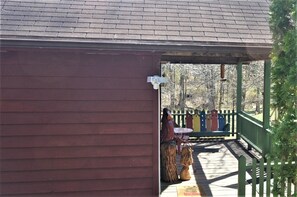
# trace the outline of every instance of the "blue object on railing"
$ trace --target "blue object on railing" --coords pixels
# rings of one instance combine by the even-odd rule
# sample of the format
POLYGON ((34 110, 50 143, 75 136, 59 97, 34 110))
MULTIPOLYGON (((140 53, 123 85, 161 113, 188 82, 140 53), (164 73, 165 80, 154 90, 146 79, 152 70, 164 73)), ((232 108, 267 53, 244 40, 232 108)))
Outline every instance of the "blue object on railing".
POLYGON ((223 115, 222 114, 218 114, 219 128, 218 130, 223 131, 225 126, 225 119, 223 115))
POLYGON ((201 131, 206 131, 206 115, 204 110, 200 112, 200 117, 201 129, 200 127, 201 131))

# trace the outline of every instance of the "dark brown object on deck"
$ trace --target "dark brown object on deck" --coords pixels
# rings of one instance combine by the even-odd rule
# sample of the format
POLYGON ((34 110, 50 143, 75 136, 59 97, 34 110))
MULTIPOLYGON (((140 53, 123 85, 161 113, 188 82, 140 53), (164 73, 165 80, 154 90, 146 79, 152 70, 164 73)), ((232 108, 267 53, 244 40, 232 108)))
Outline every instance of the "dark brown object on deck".
POLYGON ((178 179, 177 167, 176 162, 176 145, 175 141, 169 141, 171 142, 166 142, 161 144, 161 179, 166 182, 176 182, 178 179))

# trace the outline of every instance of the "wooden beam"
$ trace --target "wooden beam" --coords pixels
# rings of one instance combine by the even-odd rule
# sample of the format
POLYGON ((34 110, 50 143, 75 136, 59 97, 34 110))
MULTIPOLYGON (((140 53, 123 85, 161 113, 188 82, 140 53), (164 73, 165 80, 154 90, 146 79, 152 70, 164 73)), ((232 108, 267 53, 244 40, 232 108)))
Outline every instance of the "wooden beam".
POLYGON ((258 60, 268 59, 272 48, 271 44, 263 45, 240 43, 205 42, 162 42, 134 41, 136 42, 128 41, 95 41, 77 40, 79 41, 67 40, 40 40, 20 39, 16 40, 0 39, 1 43, 1 50, 20 48, 24 50, 28 48, 34 48, 38 50, 45 48, 56 50, 78 50, 85 49, 88 53, 115 52, 125 52, 134 53, 145 52, 162 54, 161 61, 169 61, 173 63, 214 64, 237 64, 237 62, 246 62, 258 60))
MULTIPOLYGON (((235 64, 241 59, 234 57, 224 57, 206 56, 176 56, 162 55, 161 59, 162 61, 166 61, 172 63, 197 64, 223 64, 221 63, 228 64, 235 64)), ((246 60, 248 59, 243 59, 246 60)))

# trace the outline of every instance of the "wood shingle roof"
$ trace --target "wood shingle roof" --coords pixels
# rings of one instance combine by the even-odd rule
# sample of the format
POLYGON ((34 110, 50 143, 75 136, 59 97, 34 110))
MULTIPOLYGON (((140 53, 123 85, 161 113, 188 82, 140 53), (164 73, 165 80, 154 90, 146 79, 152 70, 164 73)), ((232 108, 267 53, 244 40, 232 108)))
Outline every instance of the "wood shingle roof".
POLYGON ((201 45, 201 43, 224 43, 224 45, 262 46, 270 48, 272 43, 271 35, 268 22, 269 18, 269 0, 158 0, 87 0, 83 1, 79 0, 5 0, 1 2, 1 39, 4 40, 10 39, 49 40, 72 41, 117 43, 121 42, 142 44, 147 43, 154 43, 163 44, 169 43, 179 45, 201 45))

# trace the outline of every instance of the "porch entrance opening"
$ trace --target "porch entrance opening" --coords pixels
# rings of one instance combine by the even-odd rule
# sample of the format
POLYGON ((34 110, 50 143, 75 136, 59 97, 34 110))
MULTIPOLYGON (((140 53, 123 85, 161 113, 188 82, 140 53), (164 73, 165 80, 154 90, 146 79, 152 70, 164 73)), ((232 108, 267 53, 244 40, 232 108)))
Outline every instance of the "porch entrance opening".
MULTIPOLYGON (((249 163, 255 157, 260 158, 263 154, 267 153, 268 142, 259 148, 255 142, 256 139, 250 139, 258 133, 245 133, 246 129, 244 125, 248 125, 243 120, 242 114, 247 115, 251 120, 257 119, 262 126, 267 118, 265 107, 269 98, 265 92, 264 84, 265 80, 265 71, 264 61, 245 64, 188 64, 170 63, 166 62, 161 65, 161 74, 168 79, 168 83, 161 85, 160 96, 160 112, 165 107, 171 110, 175 121, 180 127, 194 129, 189 135, 189 141, 194 150, 193 155, 194 162, 191 169, 191 180, 187 181, 180 181, 174 184, 170 183, 161 182, 161 196, 177 196, 179 189, 185 186, 197 186, 207 196, 237 196, 238 174, 238 159, 240 155, 244 155, 249 163), (227 133, 216 134, 217 131, 224 131, 223 123, 229 126, 227 133), (199 130, 195 124, 194 115, 199 116, 199 130), (201 120, 201 112, 205 112, 205 126, 201 120), (216 112, 216 116, 212 117, 214 109, 216 112), (223 122, 218 118, 223 117, 223 122), (191 121, 187 119, 191 115, 191 121), (250 87, 245 85, 250 83, 250 87)), ((178 154, 176 159, 179 172, 181 170, 180 157, 178 154)), ((271 66, 266 63, 265 61, 266 66, 271 66)))
POLYGON ((229 139, 236 138, 235 127, 235 116, 236 102, 237 74, 236 65, 212 64, 173 64, 167 63, 162 65, 161 73, 167 78, 168 82, 161 87, 161 108, 166 108, 170 109, 176 123, 180 127, 193 129, 193 132, 189 133, 190 138, 213 137, 228 137, 229 139))

